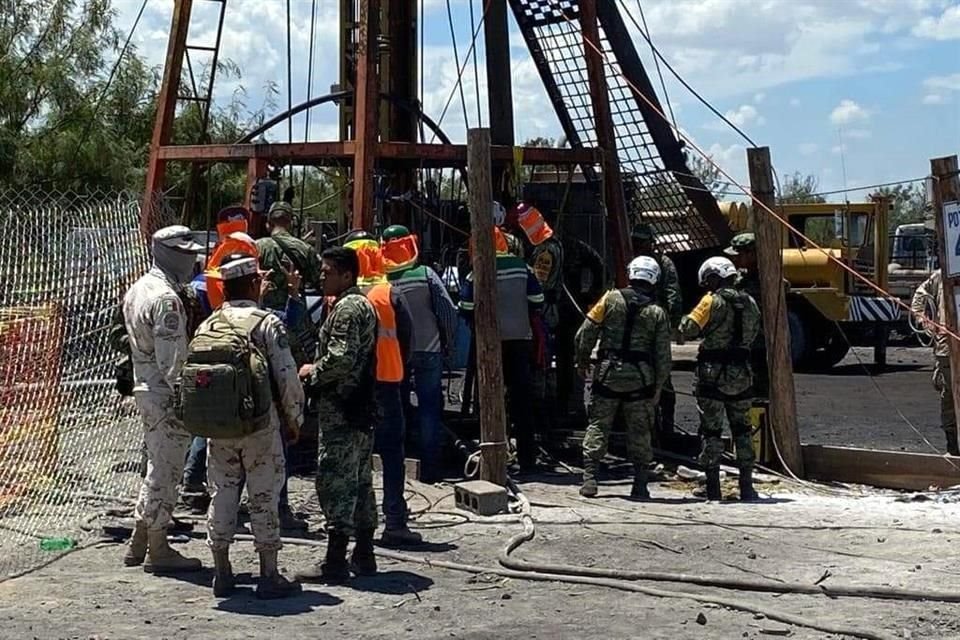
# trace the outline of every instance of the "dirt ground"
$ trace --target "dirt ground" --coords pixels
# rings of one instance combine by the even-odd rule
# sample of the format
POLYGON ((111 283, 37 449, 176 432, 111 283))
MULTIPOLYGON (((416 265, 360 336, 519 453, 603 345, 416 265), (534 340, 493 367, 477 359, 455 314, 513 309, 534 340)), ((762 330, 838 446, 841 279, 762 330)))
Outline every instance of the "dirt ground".
MULTIPOLYGON (((121 547, 113 543, 76 551, 46 567, 0 584, 0 637, 9 638, 364 638, 475 639, 690 638, 720 639, 783 637, 811 639, 844 637, 777 622, 762 616, 676 598, 659 598, 600 587, 474 575, 424 565, 381 560, 381 575, 338 587, 309 586, 300 597, 267 604, 254 599, 249 573, 256 570, 252 545, 243 541, 234 545, 234 570, 248 575, 237 595, 218 601, 211 596, 209 570, 184 579, 155 577, 120 565, 121 547)), ((763 576, 788 582, 890 586, 960 592, 960 568, 952 551, 960 540, 960 505, 943 500, 907 501, 897 494, 827 495, 791 483, 763 484, 760 490, 769 497, 764 504, 708 504, 689 499, 692 486, 673 481, 652 486, 658 501, 640 505, 625 500, 629 482, 615 470, 608 472, 598 500, 586 500, 576 494, 576 478, 568 473, 545 474, 522 484, 536 522, 536 539, 521 546, 515 555, 530 561, 753 578, 763 576)), ((740 592, 681 584, 647 582, 643 585, 679 592, 719 595, 817 620, 882 633, 892 638, 960 638, 960 606, 941 602, 906 602, 740 592)), ((410 505, 418 514, 414 523, 431 544, 409 552, 423 558, 497 567, 497 552, 521 527, 513 517, 483 518, 455 511, 450 487, 410 484, 410 505)), ((282 551, 281 564, 289 572, 319 559, 323 549, 289 545, 282 551)), ((296 480, 292 503, 311 518, 312 530, 318 530, 317 505, 308 482, 296 480)), ((210 563, 200 527, 181 549, 210 563)))

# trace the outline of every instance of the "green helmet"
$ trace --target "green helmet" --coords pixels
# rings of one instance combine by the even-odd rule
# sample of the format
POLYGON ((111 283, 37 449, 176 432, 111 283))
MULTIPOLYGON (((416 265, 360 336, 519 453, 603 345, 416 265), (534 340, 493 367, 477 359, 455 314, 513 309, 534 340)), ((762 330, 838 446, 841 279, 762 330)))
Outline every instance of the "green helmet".
POLYGON ((344 244, 360 240, 375 240, 374 236, 365 230, 360 229, 351 231, 344 239, 344 244))
POLYGON ((410 230, 405 225, 390 225, 382 233, 382 240, 385 241, 410 236, 411 234, 410 230))
POLYGON ((655 240, 655 233, 653 227, 649 223, 641 222, 634 226, 631 233, 631 237, 633 240, 644 241, 651 241, 655 240))
POLYGON ((730 246, 725 249, 724 253, 729 256, 736 256, 745 251, 755 251, 756 238, 754 232, 743 232, 734 236, 730 242, 730 246))

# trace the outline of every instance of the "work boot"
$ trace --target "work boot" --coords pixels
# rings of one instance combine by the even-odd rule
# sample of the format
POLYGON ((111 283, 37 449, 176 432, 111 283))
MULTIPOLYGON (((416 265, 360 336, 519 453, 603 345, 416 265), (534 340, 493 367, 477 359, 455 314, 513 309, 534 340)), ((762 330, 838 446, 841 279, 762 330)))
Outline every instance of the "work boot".
POLYGON ((739 478, 740 500, 742 502, 751 502, 759 500, 759 496, 753 487, 752 474, 752 468, 741 468, 739 478))
POLYGON ((148 547, 147 558, 143 566, 143 570, 148 573, 162 574, 199 571, 202 567, 201 560, 185 557, 170 547, 164 530, 158 531, 148 531, 148 547))
POLYGON ((350 560, 350 567, 354 574, 361 576, 371 576, 377 574, 377 566, 374 551, 373 541, 374 529, 358 529, 356 532, 356 542, 350 560))
POLYGON ((582 485, 579 491, 580 495, 586 497, 596 497, 598 492, 598 487, 596 478, 598 466, 598 462, 591 460, 584 461, 584 467, 582 475, 582 485))
POLYGON ((950 429, 945 431, 947 446, 947 452, 952 456, 960 456, 960 447, 958 447, 958 437, 956 429, 950 429))
POLYGON ((634 465, 634 477, 630 497, 631 500, 642 501, 649 500, 651 497, 647 486, 648 478, 648 473, 645 465, 634 465))
POLYGON ((297 516, 288 505, 282 505, 279 509, 279 515, 280 529, 284 531, 289 531, 302 532, 308 530, 308 525, 307 521, 297 516))
POLYGON ((147 527, 145 523, 141 521, 136 521, 134 527, 129 543, 128 547, 123 559, 124 565, 129 567, 141 565, 144 561, 147 551, 148 542, 147 527))
POLYGON ((220 598, 228 596, 233 590, 235 583, 235 578, 229 558, 229 548, 217 549, 212 551, 214 562, 215 573, 213 580, 213 590, 214 596, 220 598))
POLYGON ((399 527, 389 528, 385 528, 381 536, 381 545, 388 547, 397 547, 416 546, 423 543, 423 539, 421 534, 410 530, 406 524, 399 527))
POLYGON ((722 499, 720 476, 720 468, 711 468, 706 470, 706 497, 708 501, 721 501, 722 499))
POLYGON ((295 573, 295 579, 301 582, 330 584, 334 585, 341 584, 349 580, 350 573, 346 558, 346 554, 349 538, 344 534, 330 531, 328 537, 326 556, 324 562, 302 571, 295 573))
POLYGON ((302 588, 299 582, 289 580, 279 573, 277 561, 278 550, 259 551, 260 572, 255 595, 260 599, 279 599, 302 593, 302 588))

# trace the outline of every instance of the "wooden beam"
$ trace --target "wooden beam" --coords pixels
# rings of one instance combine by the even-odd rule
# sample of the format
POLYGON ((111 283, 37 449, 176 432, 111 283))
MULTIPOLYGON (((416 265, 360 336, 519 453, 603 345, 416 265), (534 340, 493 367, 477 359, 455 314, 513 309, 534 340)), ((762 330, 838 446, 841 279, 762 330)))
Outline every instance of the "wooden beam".
POLYGON ((352 228, 363 229, 372 226, 374 203, 374 170, 377 153, 379 110, 379 92, 377 76, 380 0, 360 0, 359 29, 356 50, 357 63, 354 108, 355 147, 353 161, 353 175, 352 228))
POLYGON ((498 324, 496 295, 497 281, 492 208, 490 133, 488 129, 470 129, 468 133, 468 158, 469 202, 473 246, 474 330, 476 336, 479 389, 479 409, 481 433, 481 456, 480 479, 504 486, 506 482, 507 445, 501 344, 498 324))
MULTIPOLYGON (((353 157, 356 146, 353 141, 331 142, 182 145, 163 146, 158 151, 158 157, 168 161, 228 162, 243 163, 251 158, 318 163, 348 160, 353 157)), ((428 144, 397 142, 379 143, 379 156, 384 159, 416 162, 418 167, 421 161, 428 166, 465 166, 467 161, 467 145, 428 144)), ((600 156, 599 150, 592 148, 581 149, 524 147, 522 163, 526 165, 577 165, 596 162, 600 156)), ((500 161, 513 161, 513 146, 491 146, 491 158, 500 161)))
MULTIPOLYGON (((938 255, 941 272, 942 289, 942 308, 944 316, 938 319, 951 331, 956 333, 958 328, 958 313, 955 293, 957 289, 957 276, 960 272, 960 258, 954 248, 954 243, 960 223, 960 177, 958 177, 958 156, 931 159, 931 173, 933 177, 933 199, 934 217, 938 242, 938 255)), ((960 386, 957 382, 957 377, 960 373, 960 342, 951 337, 948 341, 950 366, 954 382, 951 388, 955 408, 960 406, 960 386)))
POLYGON ((597 17, 597 0, 580 0, 580 19, 584 52, 592 102, 595 128, 598 145, 602 151, 603 183, 607 221, 607 233, 614 252, 616 282, 621 287, 627 286, 626 265, 632 256, 628 242, 629 238, 625 195, 623 188, 615 134, 610 109, 603 56, 595 47, 601 47, 597 17))
POLYGON ((946 458, 941 455, 873 450, 845 447, 814 445, 803 445, 802 452, 807 479, 864 484, 884 488, 924 491, 932 486, 944 488, 960 484, 960 458, 946 458))
MULTIPOLYGON (((507 0, 487 0, 485 4, 484 35, 486 70, 488 90, 488 109, 491 140, 494 145, 514 146, 515 142, 514 120, 512 90, 510 44, 509 40, 507 0)), ((493 174, 494 192, 501 203, 508 207, 513 204, 515 185, 510 184, 512 159, 493 159, 493 174)))
MULTIPOLYGON (((785 294, 782 277, 782 250, 780 222, 759 207, 755 206, 756 247, 761 289, 761 307, 770 383, 770 407, 769 424, 784 462, 795 475, 804 478, 804 465, 796 419, 796 405, 785 294)), ((747 149, 751 188, 755 198, 772 209, 776 206, 769 147, 747 149)))
POLYGON ((162 190, 165 176, 166 162, 159 154, 160 148, 171 141, 183 61, 192 8, 192 0, 175 0, 162 82, 157 99, 157 109, 151 141, 149 154, 145 188, 141 210, 140 225, 141 233, 146 236, 153 234, 153 209, 157 195, 162 190))

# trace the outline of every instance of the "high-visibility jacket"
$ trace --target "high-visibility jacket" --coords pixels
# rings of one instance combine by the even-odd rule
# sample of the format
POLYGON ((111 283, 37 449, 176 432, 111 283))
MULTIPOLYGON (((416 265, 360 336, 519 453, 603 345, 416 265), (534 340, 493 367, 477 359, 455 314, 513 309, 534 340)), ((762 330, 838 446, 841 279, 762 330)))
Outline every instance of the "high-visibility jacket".
POLYGON ((553 231, 536 207, 524 205, 519 205, 517 222, 531 243, 536 246, 553 236, 553 231))
POLYGON ((376 378, 378 382, 399 383, 404 379, 404 366, 397 329, 397 321, 391 298, 391 285, 385 282, 371 286, 366 292, 366 296, 374 307, 378 320, 378 331, 376 347, 376 378))

